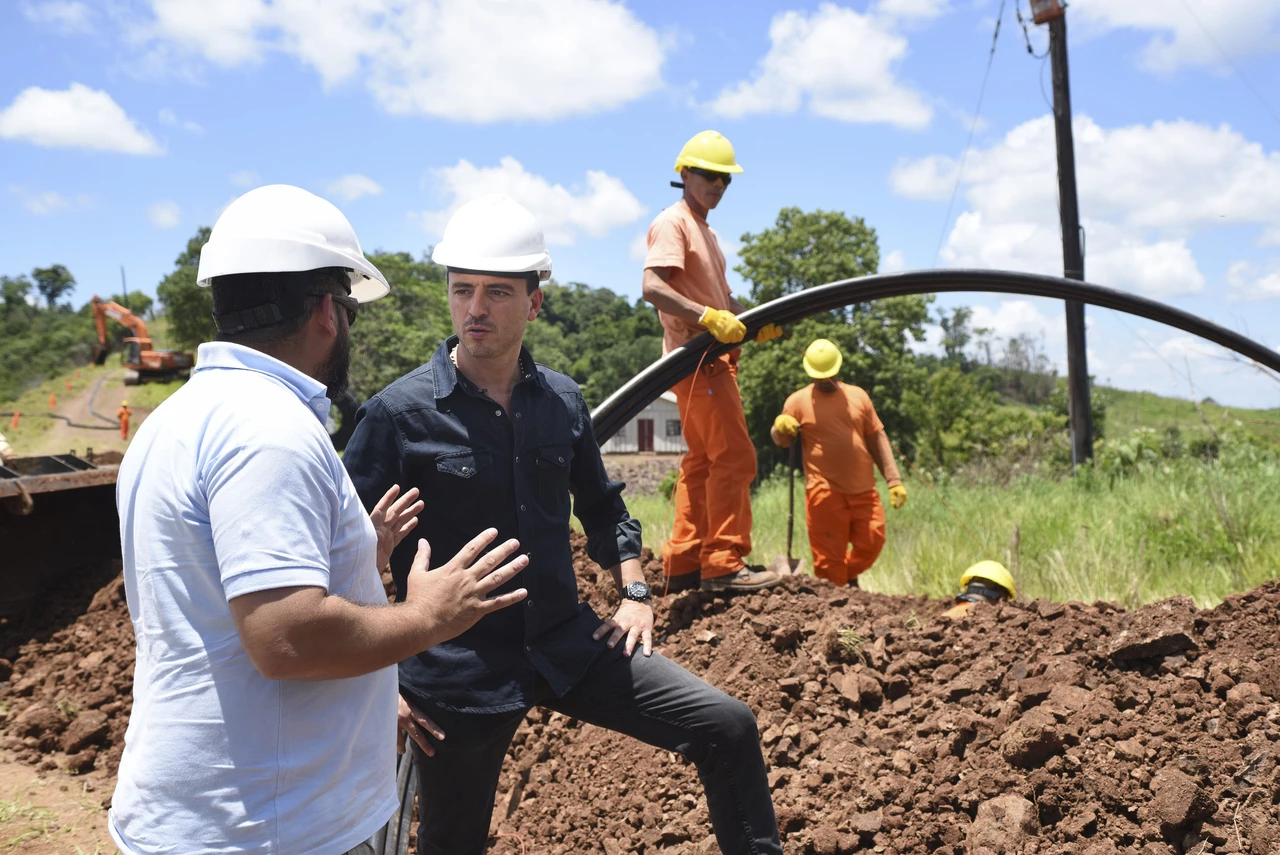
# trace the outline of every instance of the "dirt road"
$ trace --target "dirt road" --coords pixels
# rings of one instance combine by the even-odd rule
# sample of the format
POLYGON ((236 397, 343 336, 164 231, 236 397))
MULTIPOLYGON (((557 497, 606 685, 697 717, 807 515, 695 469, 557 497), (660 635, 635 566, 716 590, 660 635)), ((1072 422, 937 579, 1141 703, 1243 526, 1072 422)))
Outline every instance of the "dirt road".
MULTIPOLYGON (((123 452, 127 447, 127 442, 120 439, 114 417, 122 401, 128 400, 129 390, 123 383, 123 370, 114 370, 81 393, 66 399, 59 398, 54 413, 69 419, 72 425, 61 419, 53 419, 53 427, 29 448, 21 448, 20 452, 27 455, 60 454, 73 450, 81 453, 88 447, 97 452, 114 451, 123 452), (104 421, 94 411, 112 421, 104 421)), ((131 437, 150 411, 134 408, 130 428, 131 437)))

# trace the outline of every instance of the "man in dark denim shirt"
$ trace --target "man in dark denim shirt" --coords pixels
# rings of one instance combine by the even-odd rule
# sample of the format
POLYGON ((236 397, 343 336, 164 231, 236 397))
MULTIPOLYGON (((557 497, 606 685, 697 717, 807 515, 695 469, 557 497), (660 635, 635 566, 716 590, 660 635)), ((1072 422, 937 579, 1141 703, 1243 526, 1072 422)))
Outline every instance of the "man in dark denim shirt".
MULTIPOLYGON (((462 855, 484 852, 501 766, 513 734, 529 709, 540 705, 684 755, 696 764, 705 786, 713 828, 724 853, 781 853, 754 717, 747 707, 651 650, 652 606, 639 564, 641 529, 621 501, 622 484, 608 479, 581 392, 570 378, 534 363, 522 344, 525 327, 539 312, 551 263, 534 217, 507 197, 486 197, 459 208, 432 257, 448 268, 448 297, 455 333, 426 364, 388 386, 363 407, 343 458, 362 499, 371 505, 393 483, 419 488, 425 504, 417 533, 442 555, 486 528, 497 528, 498 542, 515 537, 531 561, 517 582, 529 592, 524 606, 489 614, 465 633, 401 663, 401 727, 412 737, 420 769, 418 851, 462 855), (605 622, 579 601, 568 538, 571 494, 593 560, 610 570, 624 597, 616 614, 605 622)), ((406 548, 392 554, 391 571, 400 590, 413 555, 406 548)))

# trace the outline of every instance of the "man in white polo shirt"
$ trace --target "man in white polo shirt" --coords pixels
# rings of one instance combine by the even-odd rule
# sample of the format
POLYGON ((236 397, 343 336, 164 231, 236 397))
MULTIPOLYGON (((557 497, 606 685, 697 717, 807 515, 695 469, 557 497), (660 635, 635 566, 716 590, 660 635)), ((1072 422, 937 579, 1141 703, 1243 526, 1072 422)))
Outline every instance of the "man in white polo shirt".
POLYGON ((378 575, 393 549, 414 526, 422 503, 393 487, 367 515, 323 427, 332 398, 346 386, 350 329, 359 305, 388 293, 385 277, 365 259, 351 225, 333 205, 296 187, 274 185, 250 191, 225 209, 202 252, 198 281, 211 286, 218 341, 201 346, 192 379, 144 422, 122 462, 117 487, 127 597, 137 642, 133 708, 109 820, 111 838, 128 855, 159 853, 250 853, 260 855, 372 853, 368 841, 395 809, 396 663, 464 631, 484 615, 524 599, 523 589, 490 598, 487 594, 514 578, 528 559, 502 564, 519 546, 510 540, 481 557, 497 531, 483 532, 449 562, 428 574, 430 548, 420 540, 403 603, 389 607, 378 575))

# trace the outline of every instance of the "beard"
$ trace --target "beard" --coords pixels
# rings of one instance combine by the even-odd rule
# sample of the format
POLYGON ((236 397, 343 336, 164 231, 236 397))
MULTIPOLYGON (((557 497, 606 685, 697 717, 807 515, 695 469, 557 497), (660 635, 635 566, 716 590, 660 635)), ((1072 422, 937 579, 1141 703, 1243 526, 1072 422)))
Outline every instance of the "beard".
POLYGON ((350 331, 344 319, 342 323, 342 331, 335 341, 332 349, 328 357, 318 370, 316 379, 325 384, 327 388, 327 396, 331 402, 336 400, 348 389, 350 368, 350 331))

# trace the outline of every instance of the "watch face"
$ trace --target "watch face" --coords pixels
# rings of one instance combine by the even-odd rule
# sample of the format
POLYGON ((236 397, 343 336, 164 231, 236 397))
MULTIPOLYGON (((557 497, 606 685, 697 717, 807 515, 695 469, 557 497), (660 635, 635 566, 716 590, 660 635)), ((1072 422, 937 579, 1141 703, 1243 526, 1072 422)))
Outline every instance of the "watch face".
POLYGON ((650 598, 650 588, 646 583, 640 582, 634 582, 625 586, 625 595, 627 599, 642 601, 650 598))

